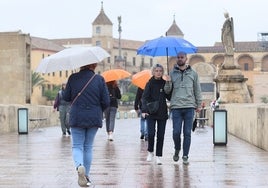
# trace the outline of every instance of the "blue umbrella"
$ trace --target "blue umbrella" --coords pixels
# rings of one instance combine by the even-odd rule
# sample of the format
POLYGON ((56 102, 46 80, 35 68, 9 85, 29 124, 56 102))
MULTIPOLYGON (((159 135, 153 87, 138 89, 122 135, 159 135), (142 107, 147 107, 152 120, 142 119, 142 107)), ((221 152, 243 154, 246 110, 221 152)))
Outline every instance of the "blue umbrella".
POLYGON ((148 41, 137 50, 137 54, 140 55, 145 55, 154 57, 157 56, 167 56, 167 64, 168 62, 168 56, 176 56, 178 52, 183 52, 188 54, 197 52, 197 48, 187 40, 181 38, 168 36, 164 37, 163 36, 155 39, 153 39, 148 41))

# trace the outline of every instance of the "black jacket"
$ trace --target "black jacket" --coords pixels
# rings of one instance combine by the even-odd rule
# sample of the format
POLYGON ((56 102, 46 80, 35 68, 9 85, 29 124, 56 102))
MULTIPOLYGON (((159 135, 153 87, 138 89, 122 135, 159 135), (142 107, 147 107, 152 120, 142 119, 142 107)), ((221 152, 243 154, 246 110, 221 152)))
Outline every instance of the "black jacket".
POLYGON ((161 78, 160 80, 156 80, 153 76, 148 82, 145 87, 142 98, 142 104, 144 104, 142 107, 142 112, 144 113, 148 113, 147 104, 147 103, 159 100, 159 108, 157 112, 153 114, 149 114, 148 118, 157 119, 168 119, 168 113, 166 99, 168 99, 168 95, 165 94, 164 90, 164 86, 166 81, 161 78))
POLYGON ((143 92, 144 90, 140 88, 138 88, 136 94, 134 105, 134 109, 137 110, 142 109, 142 98, 143 92))
POLYGON ((111 86, 113 85, 107 84, 108 89, 110 97, 110 107, 114 107, 118 108, 118 99, 121 99, 121 93, 120 89, 116 86, 116 87, 111 86))

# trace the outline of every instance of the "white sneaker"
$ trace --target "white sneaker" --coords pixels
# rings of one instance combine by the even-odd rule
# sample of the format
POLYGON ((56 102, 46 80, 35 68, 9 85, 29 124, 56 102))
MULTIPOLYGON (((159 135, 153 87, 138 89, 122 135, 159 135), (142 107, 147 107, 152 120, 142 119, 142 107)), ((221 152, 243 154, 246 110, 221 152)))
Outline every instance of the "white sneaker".
POLYGON ((153 152, 148 152, 147 159, 147 161, 152 161, 153 156, 153 152))
POLYGON ((156 159, 156 163, 157 165, 161 165, 162 163, 160 159, 161 158, 157 156, 156 159))
POLYGON ((113 141, 113 134, 111 132, 108 136, 108 140, 111 141, 113 141))

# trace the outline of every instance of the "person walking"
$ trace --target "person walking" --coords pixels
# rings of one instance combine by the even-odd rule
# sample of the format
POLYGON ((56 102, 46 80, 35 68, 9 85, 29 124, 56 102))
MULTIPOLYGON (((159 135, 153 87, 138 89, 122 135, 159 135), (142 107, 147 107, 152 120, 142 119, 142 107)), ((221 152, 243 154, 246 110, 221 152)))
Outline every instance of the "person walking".
POLYGON ((107 86, 106 85, 103 77, 98 74, 93 73, 97 65, 96 63, 81 67, 79 72, 73 74, 69 77, 63 96, 64 100, 72 102, 70 110, 70 124, 72 136, 72 153, 74 164, 78 173, 78 183, 81 187, 85 187, 90 186, 91 182, 89 176, 92 160, 94 139, 98 129, 102 127, 103 111, 108 107, 110 103, 110 99, 107 86))
POLYGON ((107 82, 107 85, 110 97, 110 105, 105 111, 105 115, 106 129, 109 141, 113 141, 113 136, 115 125, 115 120, 118 107, 118 99, 121 99, 121 92, 118 86, 116 81, 115 80, 113 81, 107 82))
POLYGON ((140 139, 145 139, 146 142, 148 139, 147 123, 146 118, 142 117, 141 112, 142 114, 142 96, 144 89, 143 89, 139 87, 138 88, 136 94, 135 100, 134 103, 134 108, 138 116, 139 118, 140 116, 140 132, 141 134, 140 139))
POLYGON ((148 131, 148 150, 147 161, 152 161, 154 153, 155 134, 156 132, 156 164, 160 165, 162 164, 161 159, 163 153, 164 135, 165 137, 166 122, 168 118, 168 113, 166 99, 169 97, 165 94, 164 89, 165 81, 162 77, 164 73, 164 69, 162 65, 158 64, 154 64, 152 68, 152 76, 146 85, 143 93, 142 100, 142 116, 147 119, 148 131))
POLYGON ((62 96, 63 91, 64 92, 66 85, 65 81, 63 84, 62 82, 61 88, 58 93, 54 101, 54 106, 53 104, 54 111, 59 111, 59 117, 61 126, 62 134, 62 135, 66 135, 66 131, 68 134, 69 135, 71 135, 69 123, 67 120, 67 113, 69 112, 70 108, 70 102, 65 101, 62 96))
POLYGON ((183 155, 182 153, 183 164, 188 165, 188 157, 190 148, 191 140, 191 133, 195 111, 199 112, 201 108, 202 97, 201 96, 201 89, 198 75, 191 67, 191 66, 186 64, 187 59, 187 55, 183 52, 179 52, 177 55, 177 63, 174 67, 169 76, 165 76, 167 81, 164 88, 166 94, 171 94, 170 106, 172 115, 173 131, 173 139, 175 147, 175 152, 173 158, 175 162, 179 160, 179 153, 181 149, 181 131, 183 126, 183 155))

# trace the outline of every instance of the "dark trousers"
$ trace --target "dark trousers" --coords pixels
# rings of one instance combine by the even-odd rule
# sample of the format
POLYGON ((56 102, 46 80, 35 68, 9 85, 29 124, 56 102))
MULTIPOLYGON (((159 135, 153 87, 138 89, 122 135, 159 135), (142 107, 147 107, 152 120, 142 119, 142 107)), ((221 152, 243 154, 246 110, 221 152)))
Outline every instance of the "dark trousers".
POLYGON ((150 119, 148 117, 147 121, 148 129, 148 150, 149 152, 153 152, 154 150, 155 132, 156 132, 156 156, 162 156, 163 146, 164 142, 164 138, 166 125, 166 120, 162 120, 150 119), (156 131, 156 126, 157 126, 157 130, 156 131))

